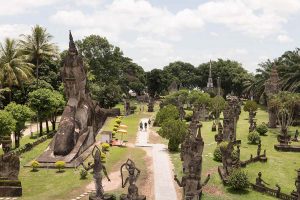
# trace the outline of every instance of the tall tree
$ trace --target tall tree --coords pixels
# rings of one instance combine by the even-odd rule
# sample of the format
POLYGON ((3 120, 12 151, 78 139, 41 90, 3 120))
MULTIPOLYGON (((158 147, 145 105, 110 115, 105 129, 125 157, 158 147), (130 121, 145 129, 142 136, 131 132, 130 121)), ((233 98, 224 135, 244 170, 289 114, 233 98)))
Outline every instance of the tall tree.
POLYGON ((22 39, 20 41, 20 47, 22 54, 26 55, 27 59, 31 61, 35 64, 36 70, 36 77, 37 81, 36 83, 38 87, 39 81, 39 68, 41 63, 45 60, 51 58, 57 57, 58 55, 58 50, 57 46, 53 43, 50 42, 53 37, 47 31, 47 29, 42 27, 38 25, 37 25, 32 28, 32 30, 31 34, 27 35, 21 34, 22 39))
POLYGON ((9 96, 9 101, 11 101, 11 91, 13 86, 20 86, 22 87, 24 83, 22 82, 29 81, 32 77, 32 69, 33 65, 25 60, 23 58, 20 52, 17 47, 17 42, 13 39, 6 38, 3 44, 0 44, 0 71, 4 76, 2 77, 3 85, 7 85, 10 89, 9 96))
POLYGON ((28 119, 29 121, 33 115, 33 113, 30 108, 25 105, 17 104, 14 102, 12 102, 6 106, 5 109, 5 110, 11 114, 16 121, 16 125, 14 133, 15 141, 15 147, 18 148, 20 144, 21 132, 25 127, 25 123, 28 119))

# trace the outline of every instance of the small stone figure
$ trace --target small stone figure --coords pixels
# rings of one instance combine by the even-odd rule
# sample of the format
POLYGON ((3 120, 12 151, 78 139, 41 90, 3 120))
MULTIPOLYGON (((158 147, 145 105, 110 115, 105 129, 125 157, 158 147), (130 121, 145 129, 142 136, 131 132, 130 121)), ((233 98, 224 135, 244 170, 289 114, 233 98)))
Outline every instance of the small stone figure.
POLYGON ((259 140, 257 151, 257 156, 260 156, 261 150, 261 140, 259 140))
POLYGON ((94 163, 86 167, 83 162, 82 165, 84 168, 84 169, 88 171, 89 169, 93 168, 93 175, 95 183, 96 193, 97 194, 90 194, 89 199, 90 200, 109 200, 113 199, 113 195, 105 194, 104 195, 104 191, 102 183, 102 170, 109 182, 110 180, 107 173, 106 168, 102 163, 101 160, 101 153, 100 149, 96 146, 94 146, 94 148, 92 152, 92 155, 94 159, 94 163))
POLYGON ((215 132, 216 130, 216 123, 214 121, 212 127, 212 132, 215 132))
POLYGON ((280 188, 279 184, 274 185, 277 187, 276 193, 276 197, 279 198, 281 190, 281 186, 280 188))
POLYGON ((292 194, 293 196, 297 197, 297 200, 300 200, 300 169, 298 169, 297 172, 297 177, 295 181, 296 191, 293 191, 292 194))
POLYGON ((154 99, 151 97, 149 97, 148 108, 148 112, 153 112, 154 110, 154 99))
POLYGON ((18 179, 19 172, 20 168, 20 161, 18 156, 11 152, 10 153, 11 147, 11 141, 10 136, 6 136, 8 137, 2 138, 2 148, 4 152, 4 154, 0 156, 0 186, 1 184, 0 191, 0 197, 9 197, 22 196, 22 188, 21 183, 18 179), (11 185, 10 182, 14 182, 14 185, 11 185))
POLYGON ((294 138, 293 137, 292 141, 296 142, 300 141, 298 139, 299 133, 298 128, 295 133, 294 138))
POLYGON ((256 185, 258 186, 265 187, 265 183, 267 185, 269 185, 269 184, 265 182, 262 178, 262 173, 260 172, 259 171, 258 176, 256 179, 256 185))
POLYGON ((138 188, 136 185, 137 178, 138 178, 140 174, 140 170, 139 169, 135 167, 135 163, 132 160, 128 159, 120 168, 122 180, 122 188, 124 188, 125 187, 127 183, 129 183, 128 192, 128 194, 122 194, 120 197, 121 200, 146 200, 146 196, 138 194, 138 188), (127 177, 124 182, 123 175, 123 168, 126 167, 126 169, 128 172, 128 177, 127 177))

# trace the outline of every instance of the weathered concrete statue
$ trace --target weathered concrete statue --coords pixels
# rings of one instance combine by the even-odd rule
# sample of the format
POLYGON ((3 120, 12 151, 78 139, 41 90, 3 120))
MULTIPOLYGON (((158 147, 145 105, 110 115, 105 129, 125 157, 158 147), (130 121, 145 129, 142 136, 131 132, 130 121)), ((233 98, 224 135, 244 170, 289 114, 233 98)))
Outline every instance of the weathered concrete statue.
POLYGON ((154 112, 154 101, 153 97, 149 97, 148 108, 148 112, 154 112))
POLYGON ((83 168, 87 171, 92 168, 93 170, 93 176, 95 184, 96 192, 95 194, 90 194, 89 199, 90 200, 113 200, 113 195, 105 194, 104 191, 102 183, 103 176, 102 175, 102 170, 109 182, 110 180, 107 173, 106 168, 102 163, 101 160, 101 153, 100 149, 96 146, 95 145, 92 154, 92 155, 94 159, 94 163, 87 167, 82 163, 83 168))
POLYGON ((193 119, 191 123, 189 128, 189 132, 186 137, 183 143, 182 142, 181 155, 184 175, 181 181, 178 180, 177 176, 174 177, 174 179, 180 187, 183 187, 184 189, 183 199, 188 200, 196 200, 201 199, 202 188, 209 180, 210 176, 209 174, 203 184, 201 183, 202 161, 202 155, 204 147, 204 142, 201 136, 201 125, 199 122, 199 117, 198 113, 194 111, 193 115, 193 119))
POLYGON ((223 112, 224 117, 223 124, 223 140, 235 142, 233 141, 236 141, 236 127, 239 116, 241 112, 241 108, 240 103, 238 97, 234 96, 230 96, 226 99, 228 99, 228 104, 225 108, 223 112))
POLYGON ((180 181, 175 174, 174 179, 176 181, 179 186, 184 188, 184 192, 183 197, 184 200, 197 200, 201 199, 203 187, 207 184, 210 178, 210 174, 209 173, 206 179, 202 184, 201 181, 201 174, 202 162, 202 158, 192 160, 189 164, 189 172, 183 176, 181 181, 180 181))
MULTIPOLYGON (((272 95, 276 94, 280 91, 280 87, 279 84, 280 80, 277 72, 276 67, 273 67, 270 74, 270 78, 265 82, 265 91, 264 91, 268 98, 267 99, 267 104, 269 105, 269 100, 272 95)), ((276 128, 277 119, 276 112, 274 109, 269 106, 268 106, 269 121, 268 126, 271 128, 276 128)))
POLYGON ((61 74, 64 85, 65 95, 68 100, 60 121, 57 132, 54 137, 47 151, 37 159, 41 163, 55 162, 59 160, 65 161, 67 164, 71 162, 80 155, 95 142, 95 137, 100 123, 97 123, 95 119, 95 109, 96 107, 93 102, 87 88, 87 82, 86 69, 84 68, 83 61, 76 48, 71 32, 69 33, 69 47, 68 54, 65 59, 61 70, 61 74))
POLYGON ((136 182, 140 174, 140 170, 136 167, 135 168, 135 163, 130 159, 128 159, 121 167, 120 169, 122 181, 122 188, 124 188, 129 182, 128 193, 129 194, 123 194, 120 196, 120 200, 146 200, 146 196, 142 195, 139 195, 138 191, 138 187, 136 186, 136 182), (123 170, 124 166, 128 172, 128 177, 127 177, 124 182, 123 170))
POLYGON ((11 146, 11 140, 9 135, 7 138, 3 138, 1 142, 4 153, 3 155, 0 155, 0 197, 11 197, 22 196, 22 188, 21 183, 18 179, 19 172, 20 168, 20 161, 18 156, 10 152, 11 146))

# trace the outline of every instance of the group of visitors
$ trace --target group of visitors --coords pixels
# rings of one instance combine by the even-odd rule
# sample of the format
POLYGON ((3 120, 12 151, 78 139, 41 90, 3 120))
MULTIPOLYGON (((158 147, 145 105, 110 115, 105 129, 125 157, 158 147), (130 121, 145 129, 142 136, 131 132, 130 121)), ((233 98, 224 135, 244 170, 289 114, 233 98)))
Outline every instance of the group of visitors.
POLYGON ((140 123, 140 130, 142 131, 143 130, 147 130, 147 126, 151 124, 151 120, 149 118, 148 122, 144 122, 144 124, 141 120, 140 123))

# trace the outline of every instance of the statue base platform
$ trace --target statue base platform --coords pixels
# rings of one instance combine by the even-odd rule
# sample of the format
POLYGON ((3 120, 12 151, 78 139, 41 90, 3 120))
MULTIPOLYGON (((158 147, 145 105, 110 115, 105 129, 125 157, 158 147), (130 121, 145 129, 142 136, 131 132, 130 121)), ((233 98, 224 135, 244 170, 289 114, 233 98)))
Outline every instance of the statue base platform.
POLYGON ((219 165, 218 170, 220 177, 221 178, 224 185, 228 184, 228 177, 226 173, 224 168, 221 166, 220 167, 219 165))
POLYGON ((8 180, 0 180, 0 197, 18 197, 22 196, 22 188, 21 183, 20 181, 8 180))
MULTIPOLYGON (((130 199, 127 197, 127 194, 124 194, 120 195, 120 200, 132 200, 130 199)), ((146 196, 142 195, 139 195, 136 199, 132 199, 135 200, 146 200, 146 196)))
POLYGON ((300 144, 299 146, 282 144, 276 144, 278 145, 274 145, 274 148, 278 151, 293 152, 300 152, 300 144))
POLYGON ((89 200, 116 200, 116 199, 115 195, 109 194, 104 194, 104 197, 103 198, 97 197, 96 197, 95 193, 93 193, 89 195, 89 200))

